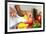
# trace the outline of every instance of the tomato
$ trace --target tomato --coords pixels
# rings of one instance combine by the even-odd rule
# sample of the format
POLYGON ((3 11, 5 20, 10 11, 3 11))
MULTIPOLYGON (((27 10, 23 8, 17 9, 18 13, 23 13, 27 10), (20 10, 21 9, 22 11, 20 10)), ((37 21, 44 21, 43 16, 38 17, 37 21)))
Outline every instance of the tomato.
POLYGON ((41 22, 41 16, 40 15, 35 18, 40 22, 41 22))
POLYGON ((28 18, 27 22, 26 23, 31 25, 33 23, 33 19, 32 18, 28 18))

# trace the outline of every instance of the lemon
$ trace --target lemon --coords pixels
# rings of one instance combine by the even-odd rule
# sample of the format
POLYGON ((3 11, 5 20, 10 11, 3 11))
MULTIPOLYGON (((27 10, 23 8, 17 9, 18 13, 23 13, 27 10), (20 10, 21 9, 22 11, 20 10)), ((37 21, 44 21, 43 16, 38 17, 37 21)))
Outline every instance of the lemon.
POLYGON ((24 23, 20 23, 19 25, 18 23, 18 29, 27 28, 28 25, 24 23))

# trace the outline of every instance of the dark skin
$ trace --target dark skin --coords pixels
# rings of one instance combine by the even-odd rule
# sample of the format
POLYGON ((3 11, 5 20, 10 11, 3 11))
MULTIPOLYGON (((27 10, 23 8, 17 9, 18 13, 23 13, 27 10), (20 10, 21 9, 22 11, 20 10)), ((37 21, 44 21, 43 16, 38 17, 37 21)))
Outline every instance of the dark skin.
POLYGON ((20 5, 15 5, 15 9, 17 10, 17 14, 22 17, 24 16, 25 13, 26 15, 26 12, 20 9, 20 5))

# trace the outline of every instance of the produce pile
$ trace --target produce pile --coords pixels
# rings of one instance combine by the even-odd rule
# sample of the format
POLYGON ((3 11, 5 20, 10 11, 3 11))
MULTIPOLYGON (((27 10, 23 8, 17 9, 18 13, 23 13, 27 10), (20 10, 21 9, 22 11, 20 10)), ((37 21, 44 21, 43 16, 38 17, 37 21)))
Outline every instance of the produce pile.
POLYGON ((19 25, 18 23, 16 28, 18 29, 29 28, 40 28, 41 26, 41 16, 39 14, 39 17, 38 15, 34 21, 32 17, 28 18, 26 17, 28 16, 24 16, 24 19, 27 21, 23 22, 20 22, 19 25))

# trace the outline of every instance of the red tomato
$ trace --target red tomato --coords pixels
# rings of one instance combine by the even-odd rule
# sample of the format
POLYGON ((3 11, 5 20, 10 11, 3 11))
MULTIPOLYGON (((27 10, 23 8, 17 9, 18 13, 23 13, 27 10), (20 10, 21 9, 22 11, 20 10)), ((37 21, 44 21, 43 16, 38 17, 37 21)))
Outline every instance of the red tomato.
POLYGON ((41 21, 41 16, 37 16, 36 18, 40 23, 41 21))
POLYGON ((29 18, 26 23, 31 25, 33 23, 33 19, 31 18, 29 18))

